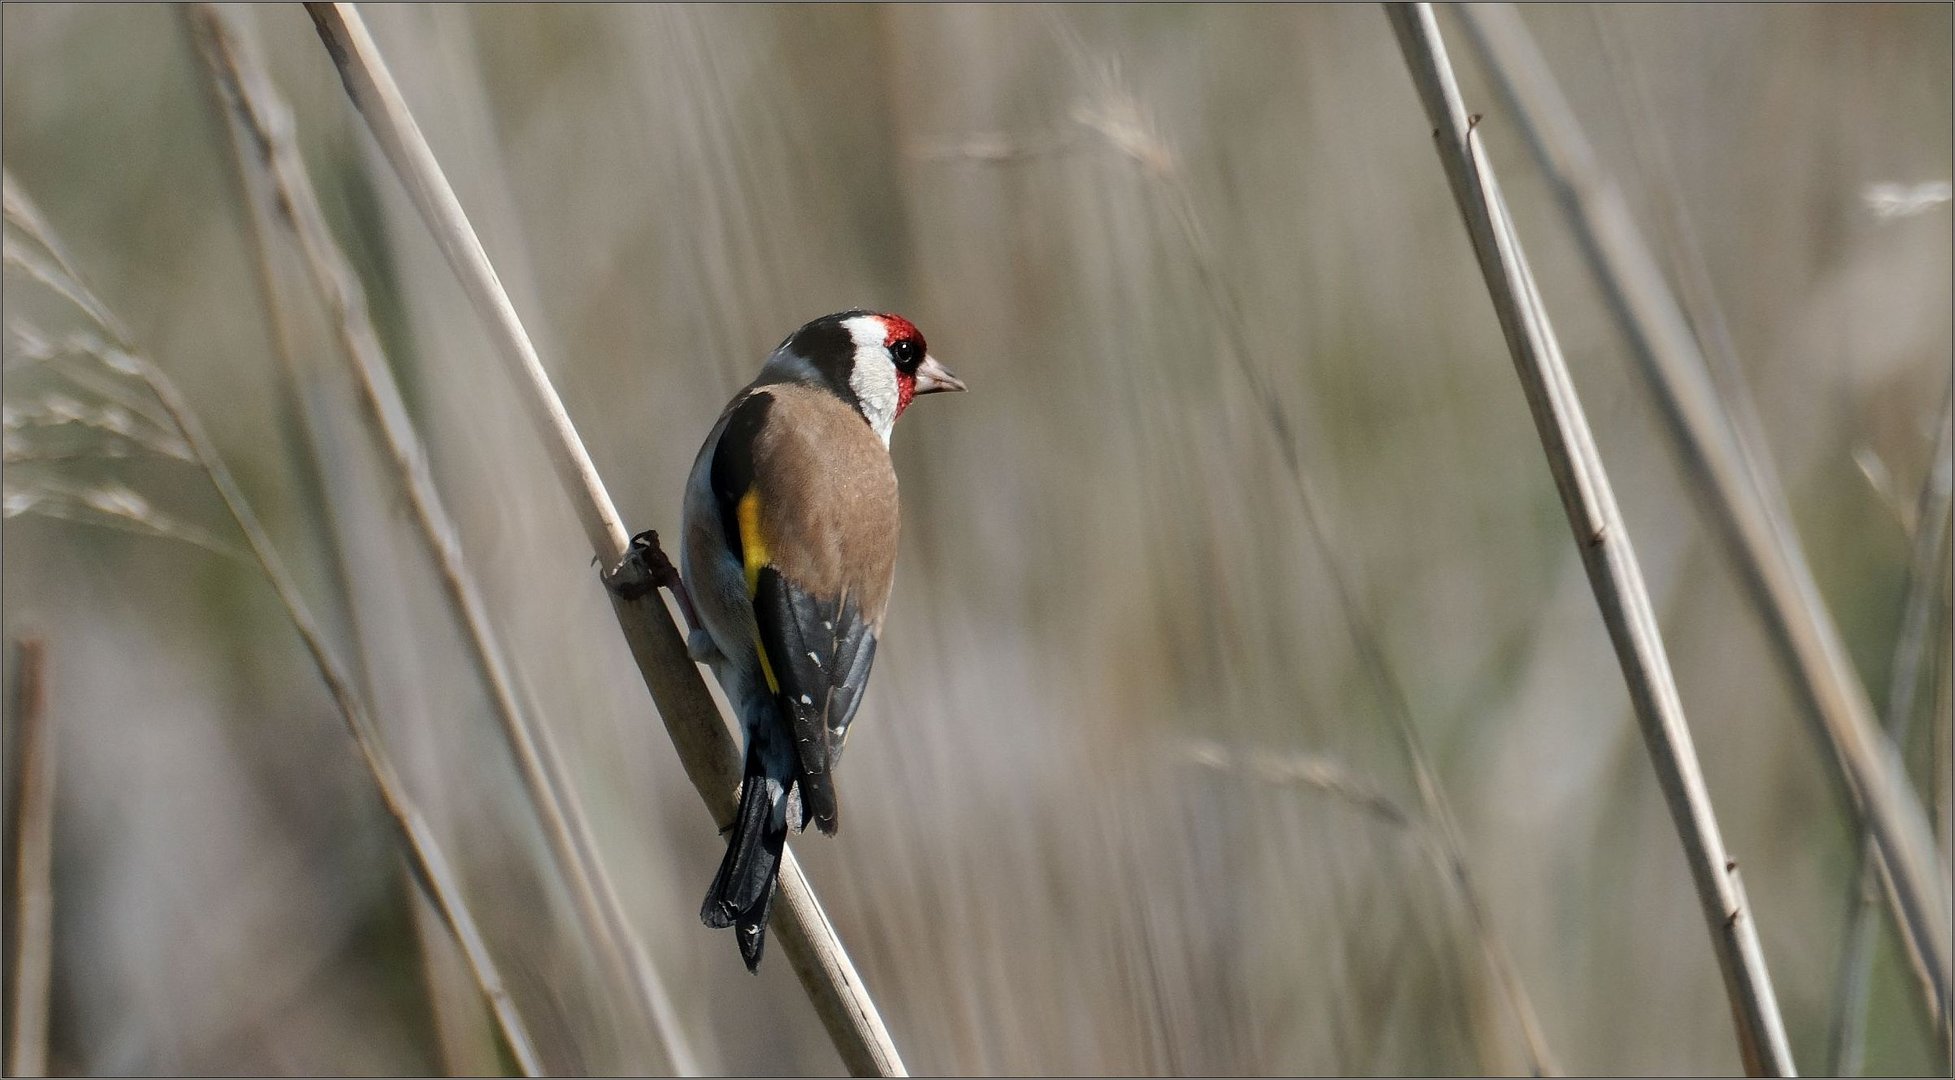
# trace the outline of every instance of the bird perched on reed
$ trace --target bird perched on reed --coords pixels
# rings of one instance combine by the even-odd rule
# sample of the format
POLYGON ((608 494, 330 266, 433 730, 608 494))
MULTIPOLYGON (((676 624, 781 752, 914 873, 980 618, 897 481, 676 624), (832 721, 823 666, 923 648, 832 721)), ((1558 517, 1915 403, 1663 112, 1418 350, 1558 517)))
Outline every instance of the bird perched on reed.
MULTIPOLYGON (((736 928, 738 946, 749 971, 759 966, 786 835, 812 822, 825 834, 836 832, 839 812, 834 773, 869 675, 890 594, 899 532, 898 484, 888 448, 892 427, 916 396, 966 388, 930 355, 918 328, 900 316, 854 309, 813 320, 789 335, 765 361, 757 378, 733 397, 703 444, 686 485, 678 593, 692 627, 687 646, 695 660, 710 665, 739 715, 746 743, 739 811, 728 831, 727 851, 701 910, 707 926, 736 928)), ((668 565, 659 576, 674 586, 668 565)))

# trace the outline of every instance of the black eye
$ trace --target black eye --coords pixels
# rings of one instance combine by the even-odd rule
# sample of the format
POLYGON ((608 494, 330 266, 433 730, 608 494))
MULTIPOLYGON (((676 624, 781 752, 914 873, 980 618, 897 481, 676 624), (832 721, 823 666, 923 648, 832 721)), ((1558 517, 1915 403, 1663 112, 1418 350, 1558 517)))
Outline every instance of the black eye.
POLYGON ((890 351, 897 367, 905 373, 913 373, 921 362, 924 350, 918 341, 912 338, 903 338, 891 344, 890 351))

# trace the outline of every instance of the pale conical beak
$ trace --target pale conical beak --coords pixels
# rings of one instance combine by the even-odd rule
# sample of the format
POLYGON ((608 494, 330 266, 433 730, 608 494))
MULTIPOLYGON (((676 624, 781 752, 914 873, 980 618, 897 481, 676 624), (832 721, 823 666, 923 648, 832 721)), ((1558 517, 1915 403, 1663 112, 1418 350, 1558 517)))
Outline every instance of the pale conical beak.
POLYGON ((965 384, 931 356, 926 355, 915 374, 915 393, 919 395, 932 393, 967 390, 965 384))

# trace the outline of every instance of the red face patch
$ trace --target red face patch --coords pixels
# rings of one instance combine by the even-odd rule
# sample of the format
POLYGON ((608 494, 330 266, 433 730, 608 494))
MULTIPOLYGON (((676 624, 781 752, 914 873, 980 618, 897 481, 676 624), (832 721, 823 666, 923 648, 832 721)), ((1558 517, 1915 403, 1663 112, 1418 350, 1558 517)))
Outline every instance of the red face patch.
POLYGON ((882 314, 877 317, 882 321, 886 331, 885 346, 893 345, 900 340, 915 340, 920 349, 925 348, 922 336, 916 326, 900 315, 890 314, 882 314))
POLYGON ((909 353, 919 360, 927 351, 927 346, 919 330, 911 322, 899 315, 882 314, 878 316, 885 329, 885 347, 898 354, 897 381, 898 397, 894 416, 899 417, 913 400, 916 392, 915 359, 906 365, 900 361, 900 354, 909 353), (912 348, 897 350, 899 343, 912 348))

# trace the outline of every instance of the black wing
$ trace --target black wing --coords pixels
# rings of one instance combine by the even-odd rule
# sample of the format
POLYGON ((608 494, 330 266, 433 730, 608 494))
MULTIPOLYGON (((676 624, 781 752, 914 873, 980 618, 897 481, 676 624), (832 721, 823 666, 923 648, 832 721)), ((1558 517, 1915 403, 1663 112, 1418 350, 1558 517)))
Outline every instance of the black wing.
POLYGON ((841 756, 848 728, 859 705, 876 649, 876 639, 852 595, 823 600, 805 592, 770 567, 761 570, 753 600, 763 648, 779 687, 777 701, 793 732, 801 771, 799 782, 804 825, 811 818, 824 833, 836 831, 838 807, 831 773, 841 756))
POLYGON ((721 432, 710 469, 710 482, 720 514, 720 521, 729 550, 739 556, 745 552, 738 520, 737 505, 753 488, 755 469, 754 454, 755 444, 773 403, 773 395, 768 393, 749 393, 732 406, 721 432))

